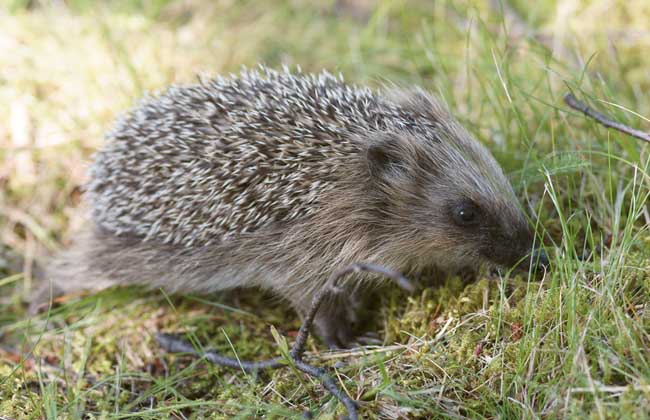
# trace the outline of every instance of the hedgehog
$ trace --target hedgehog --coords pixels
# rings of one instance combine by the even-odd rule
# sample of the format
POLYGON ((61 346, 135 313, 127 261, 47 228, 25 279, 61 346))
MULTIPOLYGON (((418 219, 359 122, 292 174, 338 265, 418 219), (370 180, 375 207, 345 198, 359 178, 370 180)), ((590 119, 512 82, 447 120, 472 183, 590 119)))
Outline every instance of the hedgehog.
MULTIPOLYGON (((315 74, 289 69, 275 70, 262 66, 225 77, 201 78, 195 85, 173 86, 155 96, 148 96, 118 121, 94 159, 85 193, 90 219, 70 248, 54 259, 47 276, 60 291, 138 284, 175 293, 210 293, 237 288, 260 288, 285 300, 303 317, 330 274, 337 268, 360 261, 378 264, 414 277, 429 270, 451 274, 488 265, 509 267, 533 262, 534 234, 503 171, 490 152, 463 128, 440 101, 419 87, 376 90, 355 86, 325 71, 315 74)), ((381 282, 370 274, 360 274, 339 285, 338 292, 318 314, 315 321, 316 333, 330 347, 346 347, 355 337, 362 297, 381 282)))

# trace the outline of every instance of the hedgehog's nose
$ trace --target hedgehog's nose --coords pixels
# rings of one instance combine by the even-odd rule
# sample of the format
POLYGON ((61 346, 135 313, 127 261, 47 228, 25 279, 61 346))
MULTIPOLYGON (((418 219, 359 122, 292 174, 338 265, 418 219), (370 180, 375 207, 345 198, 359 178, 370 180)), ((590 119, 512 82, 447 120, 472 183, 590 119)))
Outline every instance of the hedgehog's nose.
POLYGON ((547 255, 544 249, 539 249, 535 251, 534 251, 532 255, 532 266, 538 269, 547 268, 549 265, 549 260, 547 255))

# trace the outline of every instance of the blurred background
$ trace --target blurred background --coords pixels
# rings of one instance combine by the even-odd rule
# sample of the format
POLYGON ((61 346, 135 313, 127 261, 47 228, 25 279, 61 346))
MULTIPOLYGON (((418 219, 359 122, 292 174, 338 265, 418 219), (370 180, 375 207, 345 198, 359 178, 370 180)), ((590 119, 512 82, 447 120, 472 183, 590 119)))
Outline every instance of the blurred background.
MULTIPOLYGON (((650 0, 333 0, 311 1, 172 0, 102 1, 80 0, 0 0, 0 328, 0 337, 22 331, 26 297, 34 287, 37 261, 68 243, 84 220, 82 193, 89 162, 116 118, 140 97, 173 84, 195 83, 197 76, 236 72, 244 65, 299 66, 305 71, 341 72, 348 81, 378 88, 389 83, 418 84, 442 97, 471 132, 490 148, 508 173, 518 195, 532 215, 539 215, 549 239, 562 254, 576 257, 574 263, 555 277, 563 285, 571 285, 585 247, 608 246, 625 232, 643 233, 616 252, 648 259, 640 250, 650 239, 644 227, 650 220, 646 203, 647 179, 637 184, 637 169, 648 166, 648 149, 636 140, 598 126, 566 108, 561 99, 568 90, 620 121, 648 131, 650 126, 650 0)), ((585 372, 612 379, 599 369, 625 354, 627 364, 607 370, 622 385, 642 377, 650 378, 650 368, 635 370, 644 357, 624 352, 632 346, 630 334, 588 360, 592 369, 579 367, 538 379, 540 385, 553 375, 559 389, 568 386, 562 375, 584 379, 585 372)), ((442 309, 423 301, 411 308, 424 315, 403 316, 393 324, 396 311, 386 316, 386 340, 407 340, 399 330, 435 334, 444 322, 432 321, 442 309)), ((457 394, 447 396, 468 405, 474 397, 479 414, 487 397, 495 407, 499 386, 483 388, 486 370, 457 386, 457 394), (469 395, 461 390, 482 389, 469 395)), ((650 289, 647 274, 629 295, 611 298, 609 310, 642 301, 650 289)), ((539 399, 531 402, 523 393, 512 397, 542 413, 560 394, 539 385, 539 399)), ((569 365, 579 359, 573 345, 567 350, 564 336, 558 337, 547 354, 566 354, 569 365)), ((594 344, 625 330, 613 322, 607 333, 594 333, 594 344)), ((478 346, 461 344, 458 360, 472 360, 478 346)), ((548 316, 561 325, 576 312, 575 301, 559 319, 548 316)), ((647 340, 648 316, 639 325, 637 340, 647 340)), ((142 329, 126 327, 120 333, 142 339, 142 329)), ((62 353, 62 344, 51 335, 51 355, 62 353)), ((534 315, 516 325, 546 325, 534 315)), ((107 373, 111 364, 98 363, 87 369, 107 373)), ((604 413, 590 400, 584 413, 604 413)), ((583 302, 590 309, 600 297, 584 296, 583 302)), ((99 318, 107 330, 123 324, 99 318)), ((500 415, 529 413, 513 406, 500 415)), ((578 336, 588 330, 579 322, 575 325, 578 336)), ((66 322, 76 317, 71 312, 60 315, 66 322)), ((562 296, 547 308, 562 307, 562 296)), ((625 289, 612 282, 611 293, 625 289)), ((607 277, 589 276, 585 284, 607 277)), ((642 406, 632 398, 631 411, 642 406)), ((129 366, 141 369, 135 358, 129 366)))

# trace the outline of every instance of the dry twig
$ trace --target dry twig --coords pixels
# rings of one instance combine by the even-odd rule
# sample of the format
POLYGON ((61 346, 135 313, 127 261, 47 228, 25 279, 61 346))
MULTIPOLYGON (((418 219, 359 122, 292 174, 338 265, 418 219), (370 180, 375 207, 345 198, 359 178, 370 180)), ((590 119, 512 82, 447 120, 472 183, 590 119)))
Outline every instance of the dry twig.
MULTIPOLYGON (((303 361, 303 356, 305 352, 305 345, 315 317, 322 302, 336 287, 337 281, 347 274, 364 271, 373 272, 388 277, 397 283, 400 287, 409 291, 413 291, 413 285, 401 273, 387 269, 379 265, 362 263, 355 263, 333 273, 328 281, 327 286, 316 295, 309 312, 299 330, 295 341, 289 354, 292 364, 299 370, 319 380, 325 388, 341 402, 347 409, 350 420, 358 420, 357 403, 339 388, 334 380, 325 369, 310 365, 303 361)), ((223 366, 252 372, 264 369, 272 369, 287 366, 286 361, 283 356, 261 361, 242 361, 220 355, 213 351, 202 352, 197 350, 188 342, 176 336, 168 334, 159 334, 157 338, 159 345, 167 351, 173 353, 185 353, 206 359, 212 363, 223 366)))
POLYGON ((606 127, 611 128, 631 136, 650 143, 650 133, 635 129, 619 122, 615 121, 607 116, 592 109, 585 103, 579 100, 571 93, 567 93, 564 98, 564 102, 570 107, 581 112, 587 116, 595 120, 602 125, 606 127))

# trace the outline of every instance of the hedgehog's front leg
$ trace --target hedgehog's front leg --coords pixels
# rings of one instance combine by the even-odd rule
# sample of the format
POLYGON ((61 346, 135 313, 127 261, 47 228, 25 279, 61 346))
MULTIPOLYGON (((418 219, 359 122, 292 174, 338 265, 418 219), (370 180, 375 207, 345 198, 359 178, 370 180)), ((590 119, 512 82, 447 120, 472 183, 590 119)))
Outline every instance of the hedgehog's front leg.
POLYGON ((350 346, 356 337, 358 322, 358 312, 361 302, 357 294, 343 287, 335 286, 332 292, 326 296, 314 320, 315 333, 322 339, 325 345, 332 349, 346 348, 350 346))
POLYGON ((388 277, 402 288, 408 291, 413 291, 414 285, 400 273, 375 264, 367 263, 355 263, 333 273, 322 289, 318 290, 312 296, 304 296, 298 300, 293 300, 295 306, 303 319, 308 318, 312 313, 315 332, 329 348, 344 348, 350 346, 356 337, 358 322, 358 312, 363 301, 362 296, 363 289, 355 286, 352 282, 338 282, 344 277, 349 274, 364 272, 370 272, 388 277), (314 302, 319 302, 317 306, 314 302))

